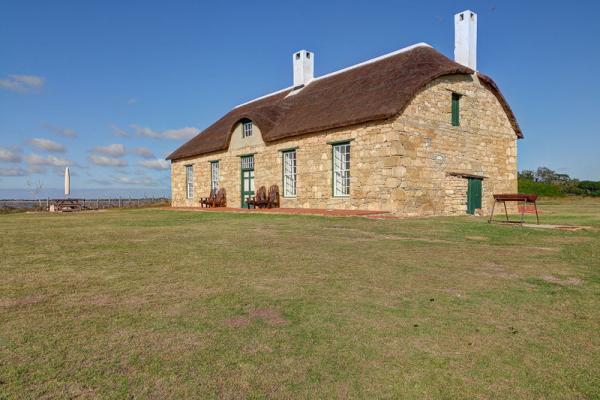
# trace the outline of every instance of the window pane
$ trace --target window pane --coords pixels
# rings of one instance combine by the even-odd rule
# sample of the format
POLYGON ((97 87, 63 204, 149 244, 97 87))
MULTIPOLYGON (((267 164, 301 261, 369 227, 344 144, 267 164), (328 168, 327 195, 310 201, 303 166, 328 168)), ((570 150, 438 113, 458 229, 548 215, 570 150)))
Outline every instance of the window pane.
POLYGON ((251 122, 244 122, 242 126, 243 130, 242 135, 243 138, 251 136, 252 134, 253 123, 251 122))
POLYGON ((343 144, 333 146, 333 177, 334 195, 339 196, 345 196, 349 195, 350 183, 350 144, 343 144))
POLYGON ((254 160, 253 156, 246 156, 241 158, 241 165, 242 169, 253 169, 254 167, 254 160))
POLYGON ((192 165, 189 165, 185 166, 186 170, 186 197, 189 199, 193 198, 193 167, 192 165))
POLYGON ((211 163, 211 189, 214 190, 218 190, 219 172, 219 163, 220 162, 216 161, 211 163))
POLYGON ((456 93, 452 93, 452 107, 451 105, 452 111, 452 116, 451 121, 453 126, 459 126, 460 124, 460 95, 456 93))
POLYGON ((296 151, 289 151, 283 153, 283 176, 284 196, 291 197, 296 196, 296 151))

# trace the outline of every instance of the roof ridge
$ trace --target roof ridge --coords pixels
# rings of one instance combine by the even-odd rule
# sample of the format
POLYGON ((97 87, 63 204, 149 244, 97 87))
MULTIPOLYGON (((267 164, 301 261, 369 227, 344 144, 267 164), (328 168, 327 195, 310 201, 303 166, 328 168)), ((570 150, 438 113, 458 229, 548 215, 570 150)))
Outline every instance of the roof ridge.
POLYGON ((261 100, 280 93, 284 92, 288 90, 293 89, 293 86, 290 86, 283 89, 278 90, 253 99, 248 101, 244 103, 239 104, 233 107, 233 109, 235 109, 245 105, 247 105, 256 101, 261 100))
POLYGON ((315 78, 309 82, 309 84, 315 81, 339 74, 356 68, 376 62, 404 52, 410 51, 416 48, 421 47, 428 47, 433 48, 432 46, 424 42, 420 42, 415 44, 414 44, 377 57, 373 58, 367 60, 333 72, 315 78))
MULTIPOLYGON (((346 72, 353 69, 379 61, 395 55, 409 51, 419 47, 427 47, 434 48, 426 42, 420 42, 385 54, 350 66, 312 79, 309 83, 304 86, 305 87, 309 86, 312 82, 342 73, 346 72)), ((274 92, 272 92, 248 101, 237 105, 233 109, 250 104, 256 101, 264 99, 271 96, 294 88, 292 85, 285 88, 274 92)))

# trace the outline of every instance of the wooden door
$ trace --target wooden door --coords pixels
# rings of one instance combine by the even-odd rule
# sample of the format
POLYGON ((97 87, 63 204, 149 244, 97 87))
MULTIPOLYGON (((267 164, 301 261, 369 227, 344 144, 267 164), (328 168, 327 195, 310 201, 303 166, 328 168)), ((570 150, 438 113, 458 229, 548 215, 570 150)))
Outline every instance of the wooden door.
POLYGON ((253 197, 255 193, 254 182, 254 156, 245 156, 241 158, 241 207, 244 208, 246 204, 245 201, 248 197, 253 197))
POLYGON ((467 203, 467 214, 474 214, 476 210, 482 208, 482 179, 478 178, 468 178, 467 203))

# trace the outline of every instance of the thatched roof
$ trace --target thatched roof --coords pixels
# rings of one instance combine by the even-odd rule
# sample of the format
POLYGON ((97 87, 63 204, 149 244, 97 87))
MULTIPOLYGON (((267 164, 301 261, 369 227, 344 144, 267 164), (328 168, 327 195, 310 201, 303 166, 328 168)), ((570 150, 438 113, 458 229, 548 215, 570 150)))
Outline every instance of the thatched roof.
MULTIPOLYGON (((228 149, 232 131, 237 122, 244 118, 252 120, 260 128, 263 140, 269 142, 298 135, 388 118, 401 113, 415 95, 427 84, 438 77, 455 74, 474 74, 472 70, 449 59, 426 44, 421 44, 315 79, 295 94, 290 94, 293 89, 289 88, 238 106, 172 153, 166 158, 174 160, 228 149)), ((522 137, 521 131, 509 106, 493 81, 488 76, 478 75, 497 97, 507 114, 518 137, 522 137)))

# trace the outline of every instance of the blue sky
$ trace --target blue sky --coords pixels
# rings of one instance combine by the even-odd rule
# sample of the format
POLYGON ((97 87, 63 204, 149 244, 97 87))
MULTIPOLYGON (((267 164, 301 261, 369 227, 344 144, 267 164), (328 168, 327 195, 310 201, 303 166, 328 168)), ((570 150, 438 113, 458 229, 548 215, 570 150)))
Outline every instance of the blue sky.
POLYGON ((61 188, 64 165, 70 164, 74 173, 73 186, 83 188, 169 190, 169 171, 163 158, 198 130, 203 129, 238 103, 290 85, 292 78, 291 53, 304 48, 315 52, 315 72, 318 76, 418 42, 427 42, 451 58, 453 53, 453 14, 468 8, 478 13, 478 69, 494 78, 509 101, 526 136, 519 144, 519 169, 544 165, 579 178, 600 179, 600 80, 596 79, 600 57, 600 24, 596 23, 600 10, 599 2, 441 1, 422 2, 406 1, 233 2, 59 1, 15 1, 2 3, 0 34, 0 189, 25 188, 28 181, 43 180, 45 187, 61 188))

